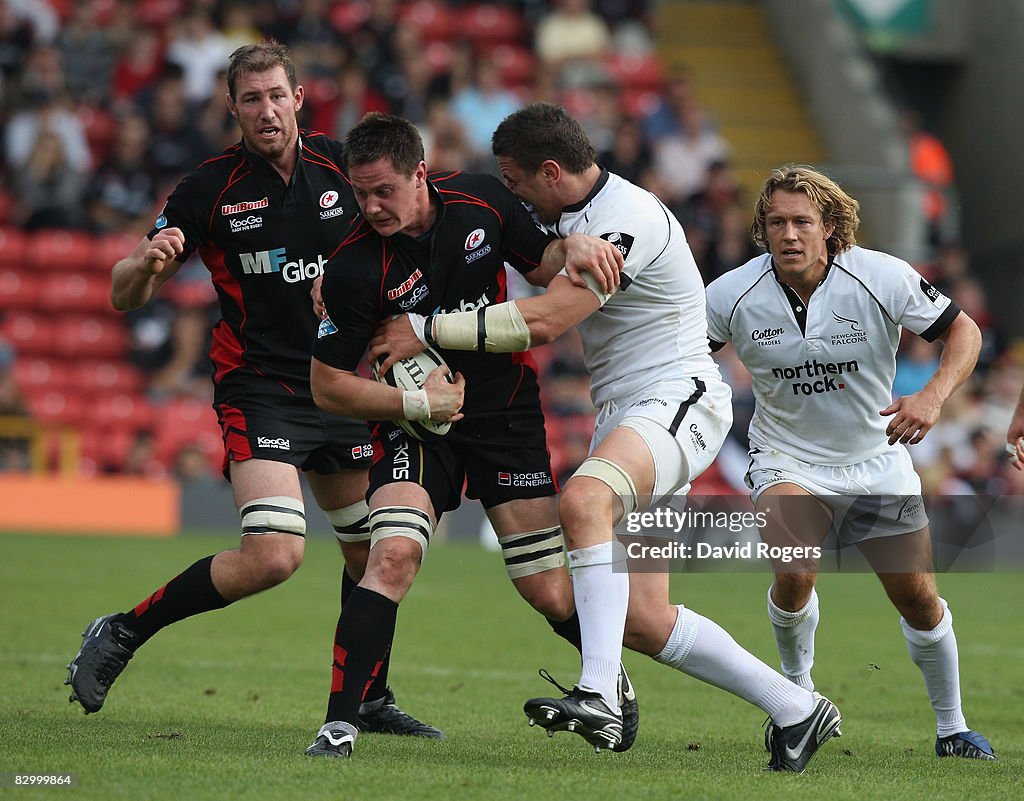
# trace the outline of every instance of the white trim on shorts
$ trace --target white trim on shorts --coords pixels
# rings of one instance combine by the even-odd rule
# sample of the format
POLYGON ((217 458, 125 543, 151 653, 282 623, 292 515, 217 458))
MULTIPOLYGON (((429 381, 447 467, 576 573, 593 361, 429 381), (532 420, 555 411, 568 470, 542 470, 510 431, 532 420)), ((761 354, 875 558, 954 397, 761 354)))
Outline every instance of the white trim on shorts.
POLYGON ((715 459, 732 424, 731 388, 724 381, 709 376, 660 382, 633 399, 605 404, 598 412, 591 453, 612 429, 621 426, 635 431, 645 443, 653 459, 655 472, 653 499, 657 501, 671 494, 686 494, 689 490, 689 482, 707 469, 715 459))
POLYGON ((766 488, 779 483, 791 483, 801 487, 827 505, 832 511, 834 521, 842 521, 855 500, 867 496, 876 496, 884 500, 878 510, 879 516, 870 534, 851 534, 844 526, 837 527, 841 542, 847 544, 864 540, 916 532, 929 524, 921 495, 921 483, 906 446, 898 444, 869 459, 849 465, 823 465, 804 462, 779 451, 754 446, 750 452, 750 466, 744 479, 751 490, 751 500, 755 504, 766 488))

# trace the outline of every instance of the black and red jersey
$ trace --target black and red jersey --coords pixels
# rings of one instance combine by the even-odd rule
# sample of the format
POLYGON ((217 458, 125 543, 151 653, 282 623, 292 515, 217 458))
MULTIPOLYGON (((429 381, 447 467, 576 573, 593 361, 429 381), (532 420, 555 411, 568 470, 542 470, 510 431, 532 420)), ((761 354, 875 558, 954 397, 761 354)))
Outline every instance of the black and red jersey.
POLYGON ((322 134, 302 131, 299 139, 300 159, 288 185, 269 163, 238 143, 202 164, 175 188, 149 237, 164 227, 179 227, 185 235, 185 258, 195 250, 209 270, 220 301, 221 319, 214 328, 210 355, 215 367, 215 384, 234 371, 241 370, 276 379, 298 394, 309 397, 310 348, 319 322, 313 312, 309 291, 344 235, 358 209, 349 182, 341 171, 343 145, 322 134))
MULTIPOLYGON (((357 219, 335 256, 327 265, 322 291, 329 317, 322 322, 312 355, 331 367, 354 372, 379 321, 408 311, 423 314, 472 310, 507 300, 505 262, 524 274, 538 268, 544 250, 554 238, 537 226, 523 204, 493 175, 448 172, 428 175, 432 201, 437 204, 438 216, 430 231, 419 238, 401 234, 382 237, 362 218, 357 219)), ((467 382, 464 412, 501 410, 510 404, 524 380, 536 380, 531 358, 523 355, 442 350, 451 370, 464 373, 467 382)))

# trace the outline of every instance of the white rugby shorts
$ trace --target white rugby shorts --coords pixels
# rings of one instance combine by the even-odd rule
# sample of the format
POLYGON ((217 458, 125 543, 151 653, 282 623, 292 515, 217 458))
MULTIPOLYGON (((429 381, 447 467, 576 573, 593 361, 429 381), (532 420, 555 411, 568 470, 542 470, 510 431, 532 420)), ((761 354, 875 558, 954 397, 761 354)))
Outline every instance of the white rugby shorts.
POLYGON ((882 453, 865 461, 845 466, 821 465, 800 461, 778 451, 755 447, 750 452, 750 466, 745 478, 754 504, 766 488, 779 483, 793 483, 803 488, 832 509, 834 526, 838 531, 840 542, 848 544, 868 539, 911 533, 928 526, 928 519, 921 494, 921 482, 906 447, 898 443, 882 453), (837 525, 846 520, 848 525, 837 525))
POLYGON ((597 413, 591 451, 617 426, 627 427, 635 431, 644 441, 653 457, 655 472, 653 499, 658 500, 674 493, 685 494, 689 489, 689 482, 709 467, 716 457, 732 424, 731 387, 720 379, 708 377, 659 382, 635 398, 607 402, 597 413))

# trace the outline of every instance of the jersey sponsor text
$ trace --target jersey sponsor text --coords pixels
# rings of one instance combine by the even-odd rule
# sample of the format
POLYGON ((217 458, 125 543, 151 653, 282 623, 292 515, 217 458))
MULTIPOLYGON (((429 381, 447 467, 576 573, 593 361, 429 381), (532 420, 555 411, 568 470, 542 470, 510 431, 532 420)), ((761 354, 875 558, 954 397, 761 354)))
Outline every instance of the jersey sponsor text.
POLYGON ((306 279, 314 279, 323 274, 327 259, 318 253, 315 261, 305 261, 301 258, 296 261, 289 261, 285 248, 276 248, 272 250, 238 254, 244 275, 280 273, 287 283, 296 283, 306 279))

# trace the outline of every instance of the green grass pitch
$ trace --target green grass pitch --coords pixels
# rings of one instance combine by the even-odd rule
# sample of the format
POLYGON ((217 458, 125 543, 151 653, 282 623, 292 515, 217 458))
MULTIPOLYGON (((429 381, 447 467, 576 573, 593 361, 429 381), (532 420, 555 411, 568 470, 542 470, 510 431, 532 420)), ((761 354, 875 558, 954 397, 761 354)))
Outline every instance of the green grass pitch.
MULTIPOLYGON (((147 643, 120 678, 101 713, 87 717, 67 700, 65 665, 78 649, 81 631, 92 617, 131 606, 193 560, 234 544, 234 537, 208 536, 156 540, 0 535, 0 773, 75 772, 76 788, 0 788, 1 798, 152 799, 510 799, 651 799, 878 800, 1013 799, 1024 797, 1024 628, 1021 624, 1023 578, 1018 574, 940 575, 940 589, 954 611, 961 658, 962 689, 968 722, 990 738, 1000 758, 993 764, 934 757, 934 722, 920 675, 910 659, 894 612, 873 575, 823 575, 819 582, 822 611, 815 678, 844 713, 843 739, 828 742, 803 776, 764 773, 762 713, 743 702, 632 653, 625 657, 639 695, 642 723, 636 746, 627 754, 594 753, 578 736, 562 733, 550 739, 525 724, 522 701, 553 690, 535 672, 544 666, 567 685, 579 675, 576 655, 515 595, 497 555, 469 546, 440 545, 432 549, 414 588, 402 607, 391 677, 401 705, 449 734, 445 742, 363 735, 351 761, 308 759, 302 753, 322 721, 337 608, 339 556, 333 542, 311 539, 303 568, 285 585, 225 609, 172 626, 147 643)), ((764 610, 768 574, 675 575, 673 597, 718 621, 751 651, 775 665, 774 645, 764 610)))

